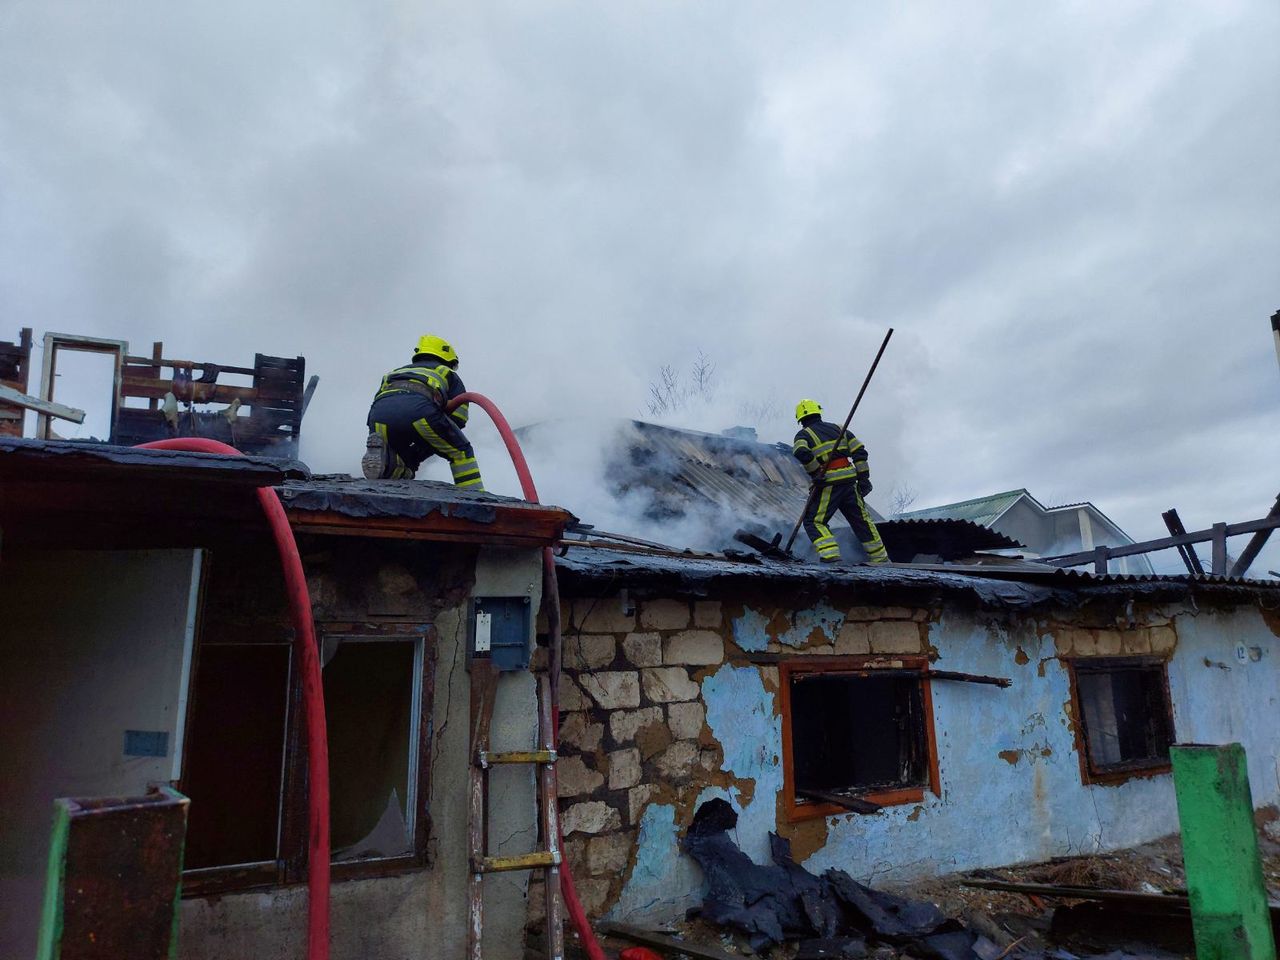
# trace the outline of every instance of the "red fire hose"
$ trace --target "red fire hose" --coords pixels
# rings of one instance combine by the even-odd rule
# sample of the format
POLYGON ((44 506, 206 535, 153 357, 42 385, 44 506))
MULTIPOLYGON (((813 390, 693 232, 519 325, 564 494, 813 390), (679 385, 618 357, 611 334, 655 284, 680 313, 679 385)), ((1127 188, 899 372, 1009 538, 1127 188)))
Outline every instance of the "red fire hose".
MULTIPOLYGON (((294 648, 302 675, 309 775, 308 936, 308 960, 329 960, 330 833, 329 782, 327 735, 321 670, 307 585, 295 538, 278 495, 271 486, 257 488, 257 497, 270 527, 281 561, 294 630, 294 648)), ((139 444, 140 448, 234 455, 243 455, 233 447, 207 438, 175 438, 139 444)))
MULTIPOLYGON (((543 550, 544 582, 544 599, 550 630, 550 685, 553 701, 551 708, 554 744, 558 744, 559 711, 558 706, 558 684, 561 662, 560 603, 553 551, 548 547, 543 550)), ((538 497, 527 462, 511 427, 496 405, 483 395, 469 392, 458 396, 448 403, 447 409, 452 410, 463 403, 473 403, 483 409, 490 416, 506 447, 520 483, 523 496, 530 502, 538 503, 538 497)), ((563 864, 560 872, 562 897, 570 919, 590 960, 605 960, 605 954, 594 934, 577 894, 570 870, 563 864)), ((562 834, 559 846, 564 849, 562 834)))
MULTIPOLYGON (((329 960, 329 903, 330 869, 328 752, 321 671, 308 590, 296 542, 279 498, 272 486, 257 489, 258 500, 266 516, 281 559, 295 633, 294 643, 303 680, 303 703, 306 721, 309 779, 308 960, 329 960)), ((553 551, 548 546, 543 553, 545 596, 551 635, 551 673, 553 737, 558 742, 559 711, 557 691, 561 660, 560 603, 553 551)), ((538 503, 537 493, 524 455, 507 420, 491 400, 477 393, 464 393, 449 403, 450 410, 465 402, 475 403, 490 416, 506 446, 526 500, 538 503)), ((567 912, 591 960, 605 960, 605 955, 591 927, 577 893, 568 867, 560 870, 562 894, 567 912)), ((234 447, 206 438, 177 438, 140 444, 140 448, 177 450, 241 456, 234 447)))

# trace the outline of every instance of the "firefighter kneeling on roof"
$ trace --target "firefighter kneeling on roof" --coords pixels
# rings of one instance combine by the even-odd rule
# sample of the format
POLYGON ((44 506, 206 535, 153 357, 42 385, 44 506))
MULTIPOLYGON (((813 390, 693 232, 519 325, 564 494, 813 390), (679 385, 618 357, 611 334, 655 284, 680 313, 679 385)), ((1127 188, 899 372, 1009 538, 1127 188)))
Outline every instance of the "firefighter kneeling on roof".
POLYGON ((797 404, 796 417, 800 427, 793 444, 793 454, 819 488, 811 499, 803 519, 805 529, 823 563, 840 560, 839 546, 827 523, 837 510, 844 516, 867 553, 869 563, 885 563, 890 559, 863 499, 872 489, 866 448, 853 434, 823 420, 821 404, 807 399, 797 404), (829 463, 826 473, 818 480, 822 467, 829 463))
POLYGON ((454 348, 440 336, 424 335, 418 340, 411 363, 390 372, 383 379, 368 415, 369 435, 362 466, 366 479, 411 479, 423 461, 434 454, 448 460, 455 485, 476 490, 484 490, 473 448, 461 432, 467 421, 469 405, 464 403, 446 414, 448 401, 466 392, 457 371, 458 358, 454 348))

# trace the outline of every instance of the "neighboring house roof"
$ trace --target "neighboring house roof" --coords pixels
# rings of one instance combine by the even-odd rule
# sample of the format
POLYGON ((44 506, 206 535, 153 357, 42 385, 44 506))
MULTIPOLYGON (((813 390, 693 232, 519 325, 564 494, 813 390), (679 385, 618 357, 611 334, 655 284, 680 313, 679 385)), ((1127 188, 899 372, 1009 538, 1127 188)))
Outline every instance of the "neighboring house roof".
MULTIPOLYGON (((1082 549, 1089 549, 1095 544, 1106 543, 1112 547, 1136 542, 1091 502, 1085 501, 1046 507, 1024 488, 1014 490, 901 514, 901 519, 934 519, 945 517, 969 520, 992 528, 998 527, 1011 535, 1024 539, 1034 555, 1059 555, 1075 551, 1066 548, 1064 544, 1078 545, 1082 549), (1020 502, 1029 508, 1040 530, 1038 536, 1027 527, 1028 518, 1025 511, 1019 516, 1009 512, 1020 502), (1088 517, 1086 525, 1092 530, 1091 539, 1087 543, 1079 532, 1080 513, 1088 517), (1007 515, 1017 521, 1000 523, 1007 515)), ((1149 557, 1137 556, 1122 560, 1122 567, 1133 573, 1152 573, 1149 557)))
POLYGON ((1044 509, 1026 489, 1017 489, 996 494, 919 510, 907 511, 899 515, 899 519, 926 519, 947 518, 968 520, 988 527, 998 520, 1018 500, 1025 497, 1044 509))
POLYGON ((1047 514, 1084 510, 1090 513, 1092 517, 1107 526, 1115 537, 1125 543, 1132 543, 1136 542, 1117 524, 1092 503, 1087 501, 1078 502, 1043 508, 1047 514))

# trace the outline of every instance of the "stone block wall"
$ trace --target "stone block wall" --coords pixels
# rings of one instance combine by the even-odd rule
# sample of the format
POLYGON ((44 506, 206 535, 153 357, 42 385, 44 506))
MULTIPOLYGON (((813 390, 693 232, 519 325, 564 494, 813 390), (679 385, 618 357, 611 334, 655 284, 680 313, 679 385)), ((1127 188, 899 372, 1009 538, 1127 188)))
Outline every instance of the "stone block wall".
MULTIPOLYGON (((770 789, 730 769, 725 753, 740 755, 745 745, 731 727, 714 730, 708 723, 708 679, 727 668, 757 670, 765 714, 777 715, 778 670, 769 656, 861 656, 891 665, 897 656, 924 655, 954 662, 955 652, 935 649, 945 608, 853 605, 828 597, 797 605, 796 598, 759 596, 705 600, 642 598, 630 601, 624 596, 566 599, 562 605, 564 672, 561 684, 561 737, 558 773, 566 859, 588 914, 604 915, 618 899, 635 866, 647 806, 674 807, 676 824, 687 824, 699 799, 711 787, 766 805, 768 826, 809 850, 827 834, 821 823, 791 824, 770 789)), ((1087 656, 1147 655, 1172 656, 1177 640, 1172 612, 1151 609, 1104 615, 1066 609, 1037 618, 990 626, 990 639, 1006 638, 1012 648, 1023 630, 1049 641, 1037 650, 1051 659, 1087 656)), ((530 922, 541 919, 541 894, 535 882, 530 891, 530 922)), ((1019 645, 1014 664, 1028 662, 1019 645)), ((1045 677, 1043 661, 1036 678, 1045 677)))
MULTIPOLYGON (((604 913, 618 895, 628 875, 644 810, 651 802, 674 804, 690 813, 698 795, 710 785, 749 791, 752 785, 723 770, 724 748, 707 725, 707 709, 701 682, 726 664, 750 666, 752 653, 784 653, 791 655, 901 655, 926 653, 928 611, 899 607, 820 607, 821 616, 814 618, 811 608, 795 612, 778 603, 657 598, 632 601, 612 598, 566 600, 562 606, 564 672, 561 681, 560 757, 557 766, 566 858, 585 909, 594 917, 604 913)), ((779 676, 776 666, 757 664, 766 689, 776 694, 779 676)), ((530 893, 530 922, 541 920, 541 893, 535 886, 530 893)))

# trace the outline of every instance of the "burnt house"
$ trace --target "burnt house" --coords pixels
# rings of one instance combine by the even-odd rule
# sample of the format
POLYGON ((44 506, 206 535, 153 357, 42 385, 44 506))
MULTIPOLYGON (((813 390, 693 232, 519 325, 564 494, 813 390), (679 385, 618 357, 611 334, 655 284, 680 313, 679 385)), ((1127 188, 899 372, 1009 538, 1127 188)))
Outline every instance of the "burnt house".
POLYGON ((583 545, 569 545, 558 561, 565 630, 560 786, 567 857, 592 915, 646 926, 673 922, 702 900, 702 873, 679 845, 700 806, 716 797, 737 813, 736 843, 758 863, 770 863, 769 832, 788 838, 797 860, 816 873, 834 865, 869 883, 904 882, 950 872, 1123 848, 1176 832, 1178 824, 1169 760, 1171 742, 1242 742, 1247 749, 1254 802, 1260 808, 1280 803, 1272 760, 1280 750, 1280 725, 1269 708, 1280 680, 1280 583, 1207 576, 1097 576, 1029 563, 830 568, 752 558, 583 545))
POLYGON ((106 356, 112 363, 111 395, 101 398, 109 410, 109 442, 120 446, 176 437, 204 437, 229 444, 244 452, 287 458, 298 456, 302 418, 318 384, 318 377, 306 378, 305 359, 255 354, 252 367, 165 357, 164 343, 154 342, 149 356, 133 355, 127 341, 48 332, 43 337, 38 390, 32 394, 32 330, 24 328, 15 342, 0 342, 0 436, 23 436, 24 413, 29 410, 35 414, 35 438, 56 440, 55 419, 84 413, 57 403, 58 356, 76 352, 106 356))
MULTIPOLYGON (((29 385, 32 342, 32 330, 24 327, 19 333, 17 340, 10 342, 0 341, 0 394, 5 393, 6 389, 21 394, 27 394, 29 385)), ((0 436, 22 436, 24 409, 13 403, 11 398, 0 396, 0 436)))
MULTIPOLYGON (((573 518, 561 509, 425 482, 367 482, 312 475, 298 462, 54 441, 0 439, 0 792, 0 955, 33 956, 54 797, 135 796, 157 783, 190 796, 179 917, 181 957, 296 957, 305 942, 307 761, 302 744, 301 691, 280 567, 253 492, 264 485, 277 490, 300 548, 315 619, 327 716, 332 844, 332 954, 334 958, 460 956, 465 946, 467 897, 468 648, 478 607, 502 602, 521 612, 515 647, 528 660, 542 591, 542 551, 573 518)), ((527 767, 491 774, 492 852, 520 854, 538 842, 534 780, 527 767)), ((486 877, 485 956, 517 956, 522 952, 527 873, 486 877)), ((500 675, 493 721, 494 749, 532 749, 536 729, 534 675, 520 667, 500 675)))

